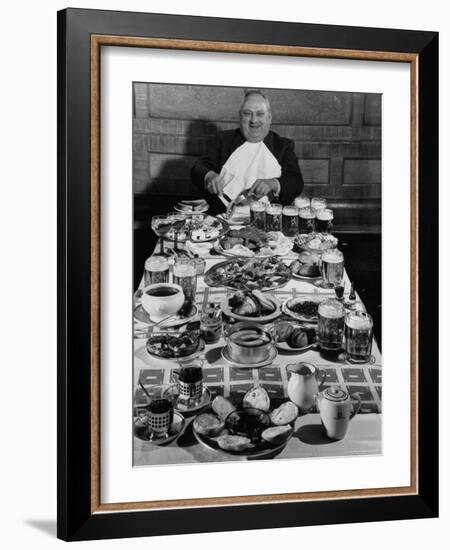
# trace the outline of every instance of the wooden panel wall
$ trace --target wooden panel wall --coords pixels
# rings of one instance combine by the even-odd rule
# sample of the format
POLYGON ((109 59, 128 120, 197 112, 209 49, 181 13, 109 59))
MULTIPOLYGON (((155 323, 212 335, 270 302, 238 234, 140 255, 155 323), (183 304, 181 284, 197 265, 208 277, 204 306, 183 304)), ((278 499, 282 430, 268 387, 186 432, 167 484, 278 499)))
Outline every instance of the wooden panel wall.
MULTIPOLYGON (((325 195, 334 209, 336 221, 341 230, 380 231, 381 219, 381 95, 346 92, 283 90, 264 90, 271 102, 273 117, 272 130, 295 141, 296 153, 305 182, 304 194, 308 196, 325 195)), ((242 88, 135 83, 133 93, 134 125, 134 145, 133 150, 134 166, 133 183, 136 200, 148 204, 151 194, 198 195, 197 190, 190 183, 190 169, 196 158, 205 151, 208 141, 215 138, 217 131, 238 127, 238 112, 244 93, 242 88)))

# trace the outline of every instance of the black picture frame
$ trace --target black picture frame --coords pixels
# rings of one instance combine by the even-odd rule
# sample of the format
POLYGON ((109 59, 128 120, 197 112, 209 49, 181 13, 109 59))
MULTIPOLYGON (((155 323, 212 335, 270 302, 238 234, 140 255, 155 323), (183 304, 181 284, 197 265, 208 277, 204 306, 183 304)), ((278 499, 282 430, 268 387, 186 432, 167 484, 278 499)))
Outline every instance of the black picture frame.
POLYGON ((436 517, 438 513, 438 158, 438 34, 433 32, 337 26, 77 9, 58 11, 58 451, 58 537, 65 540, 80 540, 267 528, 436 517), (91 361, 96 349, 92 337, 92 265, 94 260, 91 247, 92 227, 91 116, 91 39, 93 35, 225 42, 239 44, 260 44, 320 49, 339 50, 351 57, 351 52, 393 52, 414 55, 417 61, 417 264, 418 272, 417 315, 411 320, 418 334, 417 494, 258 504, 196 507, 131 511, 126 509, 110 513, 96 510, 92 500, 92 487, 97 481, 92 462, 92 383, 91 361))

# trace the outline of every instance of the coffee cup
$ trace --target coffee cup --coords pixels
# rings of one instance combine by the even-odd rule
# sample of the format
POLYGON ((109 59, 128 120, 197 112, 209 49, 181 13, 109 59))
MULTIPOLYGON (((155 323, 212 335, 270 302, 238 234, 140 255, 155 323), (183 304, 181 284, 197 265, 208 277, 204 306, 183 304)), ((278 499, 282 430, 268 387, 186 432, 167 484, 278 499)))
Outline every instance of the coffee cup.
POLYGON ((169 398, 162 398, 151 401, 147 408, 147 423, 149 434, 149 439, 167 437, 173 421, 173 404, 169 398))
POLYGON ((157 322, 178 312, 184 304, 184 294, 181 286, 169 283, 159 283, 147 286, 143 289, 141 302, 144 309, 149 315, 152 321, 157 322))
POLYGON ((175 377, 178 393, 178 399, 181 401, 193 404, 198 404, 201 400, 203 389, 203 371, 202 366, 203 362, 201 360, 192 361, 185 366, 182 366, 180 370, 173 371, 174 379, 175 377))

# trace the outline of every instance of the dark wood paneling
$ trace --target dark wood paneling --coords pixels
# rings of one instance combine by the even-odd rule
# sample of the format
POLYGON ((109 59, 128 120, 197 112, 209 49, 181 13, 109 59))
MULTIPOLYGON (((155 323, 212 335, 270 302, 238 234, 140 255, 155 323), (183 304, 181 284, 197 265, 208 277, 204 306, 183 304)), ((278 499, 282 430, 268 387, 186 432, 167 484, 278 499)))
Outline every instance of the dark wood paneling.
POLYGON ((381 116, 382 98, 381 94, 368 94, 366 97, 364 119, 364 124, 369 125, 381 125, 381 116))
POLYGON ((372 184, 381 184, 381 160, 363 159, 351 159, 345 158, 343 168, 343 185, 360 184, 364 184, 369 187, 372 184))

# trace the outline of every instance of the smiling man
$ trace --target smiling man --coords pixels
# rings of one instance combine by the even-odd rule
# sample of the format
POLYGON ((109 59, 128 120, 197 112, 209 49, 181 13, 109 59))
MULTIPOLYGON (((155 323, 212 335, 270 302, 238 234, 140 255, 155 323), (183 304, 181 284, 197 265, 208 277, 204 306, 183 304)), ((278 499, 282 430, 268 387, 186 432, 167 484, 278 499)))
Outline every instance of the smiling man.
POLYGON ((283 204, 289 204, 303 190, 303 180, 294 150, 294 143, 270 130, 272 115, 269 101, 261 91, 254 90, 246 92, 240 111, 240 128, 219 133, 215 145, 209 149, 206 155, 199 159, 193 167, 191 173, 193 182, 211 195, 222 195, 234 200, 244 191, 258 199, 265 196, 283 204))

